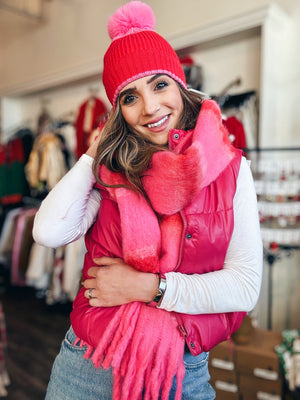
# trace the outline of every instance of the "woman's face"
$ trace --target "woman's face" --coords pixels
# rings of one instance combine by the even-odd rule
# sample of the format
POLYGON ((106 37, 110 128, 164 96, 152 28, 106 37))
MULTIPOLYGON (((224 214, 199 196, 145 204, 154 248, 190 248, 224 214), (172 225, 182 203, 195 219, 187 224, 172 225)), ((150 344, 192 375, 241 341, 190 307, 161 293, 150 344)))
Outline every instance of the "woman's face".
POLYGON ((123 88, 119 96, 119 100, 123 116, 125 120, 132 130, 138 134, 146 138, 155 144, 164 145, 168 143, 168 131, 177 127, 183 110, 183 101, 177 83, 167 75, 158 74, 144 77, 132 82, 123 88))

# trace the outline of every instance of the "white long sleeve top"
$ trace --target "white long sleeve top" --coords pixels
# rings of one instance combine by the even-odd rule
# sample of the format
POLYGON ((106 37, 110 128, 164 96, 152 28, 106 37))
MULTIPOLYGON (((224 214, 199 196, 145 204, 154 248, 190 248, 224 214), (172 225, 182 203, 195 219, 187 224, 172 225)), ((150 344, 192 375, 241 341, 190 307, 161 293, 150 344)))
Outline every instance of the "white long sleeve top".
MULTIPOLYGON (((239 311, 251 311, 257 302, 261 284, 263 256, 256 195, 251 172, 247 160, 243 157, 241 162, 233 204, 234 208, 234 228, 226 256, 223 270, 202 274, 187 275, 176 272, 166 273, 167 288, 159 308, 171 311, 193 314, 228 312, 239 311)), ((96 218, 101 200, 99 192, 93 188, 95 181, 92 170, 93 159, 85 153, 52 190, 43 201, 35 217, 33 232, 34 241, 44 246, 55 248, 69 243, 78 239, 85 234, 96 218)))

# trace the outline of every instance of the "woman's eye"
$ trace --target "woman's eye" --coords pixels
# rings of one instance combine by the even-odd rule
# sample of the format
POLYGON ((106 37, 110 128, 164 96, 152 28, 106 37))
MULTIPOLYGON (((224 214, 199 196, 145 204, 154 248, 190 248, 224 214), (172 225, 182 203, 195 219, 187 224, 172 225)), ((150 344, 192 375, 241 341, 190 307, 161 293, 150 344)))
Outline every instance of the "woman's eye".
POLYGON ((159 90, 164 88, 168 86, 168 83, 165 81, 160 81, 156 84, 155 89, 155 90, 159 90))
POLYGON ((128 104, 132 103, 135 99, 135 96, 131 94, 126 96, 125 96, 123 100, 123 104, 128 104))

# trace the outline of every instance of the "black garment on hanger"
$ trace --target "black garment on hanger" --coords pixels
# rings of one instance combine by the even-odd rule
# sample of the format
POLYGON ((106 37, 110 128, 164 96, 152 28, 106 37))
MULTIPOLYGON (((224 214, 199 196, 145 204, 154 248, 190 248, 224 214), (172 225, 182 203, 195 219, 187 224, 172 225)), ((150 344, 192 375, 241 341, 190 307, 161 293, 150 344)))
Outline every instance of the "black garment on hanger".
POLYGON ((247 91, 247 92, 236 94, 227 94, 220 96, 211 96, 213 99, 217 101, 221 109, 238 108, 244 105, 246 101, 248 101, 252 96, 256 95, 256 91, 247 91))

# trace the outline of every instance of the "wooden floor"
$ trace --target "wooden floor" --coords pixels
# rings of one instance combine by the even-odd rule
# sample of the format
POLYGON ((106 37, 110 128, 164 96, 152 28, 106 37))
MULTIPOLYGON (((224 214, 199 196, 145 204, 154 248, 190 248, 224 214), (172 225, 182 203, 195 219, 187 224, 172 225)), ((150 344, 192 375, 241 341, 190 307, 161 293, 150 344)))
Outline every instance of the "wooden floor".
POLYGON ((51 370, 52 364, 56 355, 59 351, 60 345, 65 333, 69 326, 69 315, 71 308, 71 304, 56 306, 46 306, 44 299, 38 299, 34 290, 27 288, 2 288, 0 298, 4 309, 7 334, 7 348, 6 365, 11 383, 7 388, 8 395, 0 398, 11 400, 43 400, 45 397, 45 393, 51 370))

